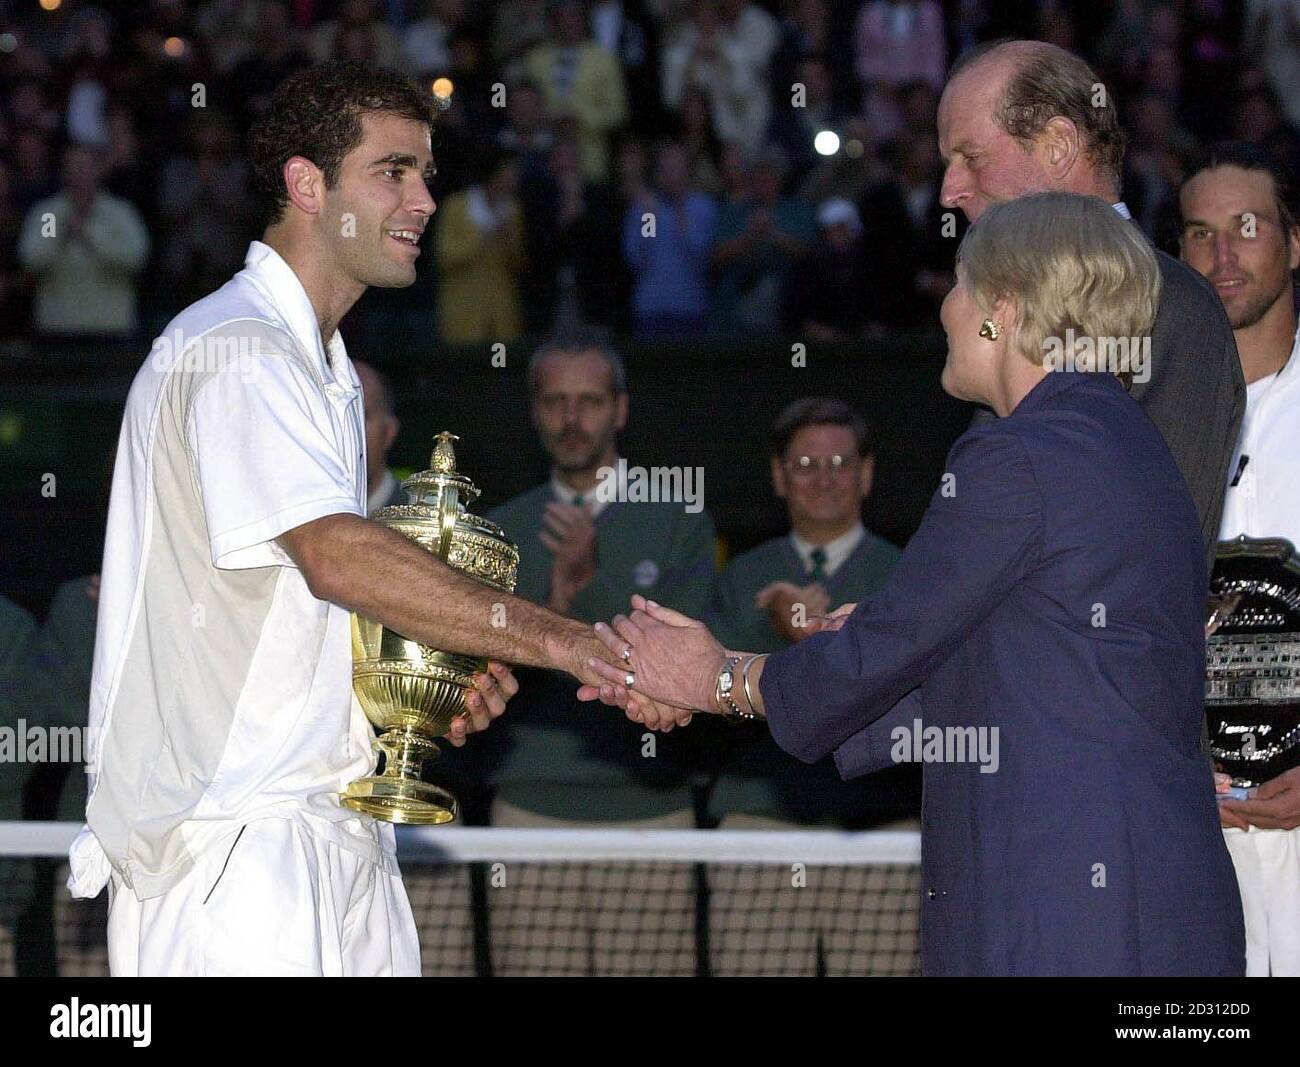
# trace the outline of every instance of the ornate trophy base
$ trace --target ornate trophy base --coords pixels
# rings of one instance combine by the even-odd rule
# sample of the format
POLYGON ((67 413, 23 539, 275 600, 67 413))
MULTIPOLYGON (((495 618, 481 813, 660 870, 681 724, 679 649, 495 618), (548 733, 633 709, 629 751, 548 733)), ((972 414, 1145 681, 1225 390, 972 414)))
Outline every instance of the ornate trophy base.
POLYGON ((420 772, 423 761, 438 756, 439 748, 426 738, 399 728, 387 730, 374 743, 386 755, 386 765, 383 774, 364 777, 350 784, 342 796, 342 803, 349 808, 388 822, 419 825, 440 825, 454 821, 458 815, 458 803, 453 795, 445 789, 422 780, 420 772))

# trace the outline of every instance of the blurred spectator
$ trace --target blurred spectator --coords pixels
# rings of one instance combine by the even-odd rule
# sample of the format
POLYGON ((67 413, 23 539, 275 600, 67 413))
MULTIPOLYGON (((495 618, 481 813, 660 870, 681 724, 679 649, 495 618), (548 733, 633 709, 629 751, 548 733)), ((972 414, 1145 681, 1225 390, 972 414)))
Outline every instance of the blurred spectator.
POLYGON ((27 213, 19 243, 19 260, 35 277, 33 327, 42 334, 128 336, 138 330, 136 279, 148 256, 150 241, 141 217, 131 204, 102 190, 99 153, 88 147, 73 145, 64 150, 63 187, 58 195, 35 204, 27 213))
POLYGON ((578 0, 554 0, 551 7, 553 43, 540 44, 527 53, 525 65, 529 77, 541 90, 549 119, 553 121, 573 120, 582 147, 584 172, 590 180, 605 181, 608 174, 608 137, 629 120, 624 80, 617 58, 589 36, 583 4, 578 0))
MULTIPOLYGON (((715 584, 711 626, 727 647, 772 653, 812 636, 803 622, 845 603, 866 599, 884 586, 901 553, 894 545, 866 529, 861 512, 872 491, 876 462, 869 429, 862 417, 843 400, 805 396, 784 408, 774 424, 769 462, 773 492, 787 508, 791 531, 733 559, 715 584)), ((747 825, 743 815, 788 820, 787 830, 805 823, 832 823, 861 816, 867 791, 845 787, 829 758, 818 763, 796 787, 791 760, 763 730, 738 739, 735 762, 729 761, 710 799, 710 813, 735 829, 747 825)), ((842 200, 834 204, 832 228, 844 226, 855 209, 842 200)))
POLYGON ((928 137, 895 142, 889 149, 891 177, 867 192, 859 207, 864 224, 875 313, 885 326, 912 328, 936 322, 939 306, 953 283, 953 252, 967 225, 962 215, 945 210, 940 200, 941 164, 936 141, 928 137))
POLYGON ((11 182, 13 206, 24 216, 34 203, 53 194, 58 185, 51 176, 49 136, 40 129, 17 127, 12 135, 14 168, 11 182))
POLYGON ((1231 122, 1231 94, 1224 92, 1224 86, 1232 85, 1239 65, 1238 46, 1241 35, 1242 5, 1221 0, 1196 0, 1182 6, 1182 28, 1183 54, 1195 76, 1185 79, 1182 121, 1199 140, 1210 142, 1227 137, 1231 122))
POLYGON ((519 165, 512 156, 497 153, 483 169, 484 179, 447 198, 438 209, 437 257, 440 270, 439 321, 442 339, 449 343, 507 342, 519 336, 522 330, 520 276, 524 263, 524 236, 522 214, 518 194, 519 165))
POLYGON ((705 92, 696 85, 686 89, 678 116, 674 138, 682 143, 690 160, 690 181, 693 188, 715 196, 721 192, 721 179, 719 171, 719 161, 722 143, 715 133, 709 102, 705 92))
POLYGON ((525 179, 540 176, 546 167, 548 155, 555 143, 555 137, 546 120, 541 94, 537 86, 529 80, 520 80, 506 89, 505 125, 497 132, 496 141, 498 147, 517 156, 520 163, 521 174, 525 179))
POLYGON ((1300 129, 1300 6, 1292 0, 1247 0, 1243 38, 1243 53, 1264 69, 1276 98, 1283 102, 1287 119, 1292 126, 1300 129))
MULTIPOLYGON (((617 445, 630 413, 626 374, 621 358, 598 338, 578 335, 551 341, 534 353, 527 375, 532 419, 551 464, 549 478, 489 513, 521 550, 516 594, 588 623, 625 611, 634 591, 697 618, 708 606, 715 553, 715 531, 708 512, 667 500, 648 502, 615 488, 601 473, 627 465, 617 445)), ((688 730, 655 737, 654 758, 644 758, 644 729, 603 708, 577 702, 573 682, 553 672, 528 671, 510 713, 479 751, 492 754, 493 826, 570 828, 585 824, 643 828, 694 827, 691 779, 694 738, 688 730)), ((620 930, 596 929, 640 877, 632 866, 610 865, 579 874, 576 885, 550 885, 526 874, 497 892, 491 912, 491 940, 495 973, 517 974, 543 970, 556 944, 576 953, 586 974, 626 973, 635 953, 637 972, 690 974, 694 966, 694 871, 690 864, 671 864, 656 872, 658 903, 652 923, 657 951, 643 955, 638 948, 642 925, 634 914, 620 918, 620 930), (547 946, 529 946, 524 937, 540 911, 548 916, 557 934, 547 946)))
POLYGON ((943 11, 936 0, 870 0, 861 8, 855 29, 854 42, 857 74, 864 86, 863 114, 867 118, 872 146, 903 132, 897 93, 902 86, 916 80, 926 81, 937 91, 942 87, 948 61, 943 11))
POLYGON ((108 140, 103 157, 103 184, 107 191, 131 202, 147 221, 154 207, 154 177, 147 167, 148 160, 136 135, 134 121, 129 109, 119 103, 110 103, 106 112, 105 124, 108 140))
POLYGON ((1265 86, 1245 93, 1238 102, 1233 137, 1259 145, 1274 155, 1288 172, 1294 174, 1300 173, 1300 136, 1286 118, 1275 95, 1265 86))
POLYGON ((267 6, 278 6, 277 0, 210 0, 198 6, 194 19, 195 32, 204 44, 216 71, 225 76, 239 65, 256 56, 259 49, 267 43, 264 31, 267 6))
POLYGON ((476 140, 481 140, 500 124, 502 111, 493 104, 494 85, 501 80, 485 61, 484 49, 478 35, 465 26, 461 26, 450 33, 447 39, 450 65, 445 73, 454 86, 454 98, 459 100, 475 133, 476 140))
POLYGON ((712 263, 717 272, 713 326, 716 333, 774 333, 781 330, 790 273, 809 251, 816 231, 811 207, 797 197, 782 194, 789 167, 782 151, 773 145, 752 162, 749 177, 749 195, 744 200, 725 203, 719 214, 712 263))
POLYGON ((843 127, 843 141, 839 151, 830 156, 819 158, 797 189, 800 198, 809 203, 817 203, 832 197, 842 197, 858 202, 870 187, 883 180, 885 169, 876 153, 868 150, 869 130, 865 119, 857 116, 845 120, 843 127))
POLYGON ((190 124, 188 152, 167 161, 159 181, 159 215, 165 226, 159 263, 162 275, 178 302, 189 303, 220 287, 242 266, 254 219, 254 205, 250 195, 248 169, 229 121, 218 111, 208 109, 197 111, 190 124))
POLYGON ((549 0, 502 0, 495 6, 490 37, 490 51, 493 60, 505 76, 515 76, 522 71, 522 59, 533 47, 546 41, 552 29, 548 12, 549 0))
POLYGON ((798 63, 797 84, 802 87, 801 104, 795 107, 790 96, 777 96, 768 138, 783 150, 790 166, 790 181, 800 183, 823 157, 814 146, 817 135, 826 130, 839 136, 841 132, 841 117, 833 101, 830 69, 825 57, 811 54, 798 63))
POLYGON ((1031 37, 1070 51, 1077 51, 1075 24, 1072 11, 1054 0, 1042 0, 1037 10, 1035 27, 1031 37))
MULTIPOLYGON (((821 56, 834 67, 830 58, 835 44, 831 34, 830 13, 827 0, 787 0, 784 14, 779 24, 779 42, 771 62, 771 78, 774 107, 779 108, 783 102, 788 105, 792 85, 799 80, 799 63, 809 56, 821 56)), ((831 83, 851 80, 851 70, 832 70, 831 83)), ((837 99, 837 105, 843 102, 837 99)))
POLYGON ((402 37, 402 52, 406 71, 416 77, 445 74, 451 66, 451 55, 448 41, 451 35, 463 23, 465 15, 465 0, 427 0, 418 6, 428 13, 409 25, 402 37))
POLYGON ((372 515, 379 509, 387 506, 406 503, 408 498, 398 479, 388 466, 389 453, 400 430, 400 422, 396 415, 391 387, 388 378, 369 364, 360 359, 351 361, 362 387, 366 442, 367 494, 367 514, 372 515))
POLYGON ((106 110, 108 103, 108 90, 105 82, 110 46, 109 26, 106 16, 81 21, 80 32, 71 42, 65 53, 63 65, 68 79, 64 124, 67 139, 79 143, 101 146, 108 144, 109 137, 106 125, 106 110))
POLYGON ((1098 41, 1097 56, 1100 67, 1123 84, 1134 84, 1140 77, 1143 50, 1147 40, 1148 0, 1116 0, 1110 18, 1098 41))
POLYGON ((301 45, 299 34, 292 24, 289 6, 284 0, 262 0, 256 6, 258 11, 253 47, 232 65, 227 82, 226 94, 239 128, 247 130, 265 109, 275 87, 296 70, 311 63, 311 58, 301 45))
POLYGON ((664 104, 671 112, 679 109, 688 86, 700 86, 710 100, 715 130, 721 139, 752 150, 761 143, 771 112, 769 65, 778 43, 778 24, 772 16, 746 0, 703 0, 693 8, 691 20, 683 24, 665 49, 661 77, 664 104))
POLYGON ((342 0, 338 8, 338 16, 316 26, 308 38, 308 49, 316 63, 331 59, 362 59, 382 66, 400 68, 402 64, 402 50, 397 34, 382 18, 373 0, 342 0))
POLYGON ((663 131, 664 117, 659 85, 660 49, 658 25, 646 9, 645 0, 595 0, 591 5, 589 20, 595 41, 616 57, 623 72, 630 111, 643 134, 656 135, 663 131))
POLYGON ((787 334, 814 341, 835 342, 862 338, 873 319, 872 313, 877 298, 868 276, 862 224, 857 208, 847 199, 833 198, 820 205, 817 212, 818 234, 811 255, 792 275, 787 303, 787 334))
POLYGON ((650 162, 647 150, 643 142, 634 137, 625 137, 620 142, 615 153, 614 168, 614 180, 618 195, 626 207, 642 192, 647 180, 647 170, 650 162))
MULTIPOLYGON (((732 560, 716 584, 710 627, 728 647, 777 652, 806 637, 803 620, 841 604, 865 599, 883 588, 900 553, 896 547, 865 528, 860 513, 872 487, 875 463, 867 425, 848 404, 828 398, 804 397, 785 408, 776 421, 770 466, 773 489, 788 509, 791 530, 732 560)), ((708 820, 720 830, 798 831, 875 825, 907 814, 908 771, 901 768, 845 783, 830 756, 809 766, 797 763, 775 743, 765 725, 701 723, 724 758, 707 797, 708 820)), ((788 871, 756 872, 720 865, 707 871, 711 890, 726 900, 739 893, 760 920, 745 925, 726 922, 714 912, 709 933, 715 974, 763 973, 842 974, 852 969, 851 960, 879 935, 869 924, 842 922, 844 894, 866 891, 872 877, 864 868, 845 872, 845 880, 820 886, 812 882, 791 894, 788 871), (772 943, 773 927, 801 931, 800 936, 772 943)))
POLYGON ((1169 225, 1177 227, 1177 192, 1187 162, 1195 148, 1195 141, 1178 123, 1171 102, 1162 94, 1149 91, 1136 96, 1127 112, 1131 125, 1131 135, 1124 159, 1123 198, 1133 217, 1149 235, 1156 236, 1169 232, 1169 225))
POLYGON ((739 145, 733 143, 723 145, 720 153, 718 170, 720 187, 719 205, 741 202, 748 197, 750 189, 749 161, 739 145))
POLYGON ((655 160, 657 190, 653 192, 643 184, 633 190, 622 224, 622 252, 634 278, 633 301, 634 332, 640 337, 693 336, 705 332, 709 308, 708 266, 717 218, 717 207, 712 198, 689 187, 689 159, 681 143, 669 142, 661 147, 655 160))
POLYGON ((572 140, 560 140, 551 152, 546 172, 522 186, 526 228, 530 282, 524 293, 526 326, 529 333, 564 332, 595 325, 626 332, 631 281, 618 244, 624 205, 612 186, 588 182, 582 172, 579 146, 572 140))
POLYGON ((50 101, 45 86, 35 80, 24 80, 12 87, 7 109, 10 117, 15 125, 38 130, 47 135, 53 134, 61 124, 60 112, 50 101))

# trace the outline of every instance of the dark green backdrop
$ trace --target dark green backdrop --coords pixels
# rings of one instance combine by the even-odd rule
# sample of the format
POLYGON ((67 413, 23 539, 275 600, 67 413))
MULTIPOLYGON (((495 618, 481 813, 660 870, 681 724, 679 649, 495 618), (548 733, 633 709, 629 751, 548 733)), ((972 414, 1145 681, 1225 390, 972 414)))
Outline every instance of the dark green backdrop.
MULTIPOLYGON (((943 469, 947 450, 969 421, 970 407, 945 397, 938 384, 944 349, 942 338, 920 334, 843 347, 808 346, 805 367, 794 367, 789 343, 658 345, 624 344, 632 408, 622 451, 633 464, 704 467, 704 499, 730 552, 741 551, 782 529, 782 512, 770 490, 767 434, 778 410, 801 395, 820 394, 845 398, 872 420, 877 445, 877 483, 865 517, 872 528, 901 545, 915 528, 943 469)), ((101 550, 107 465, 131 377, 147 346, 43 348, 36 357, 0 363, 0 590, 40 615, 59 581, 97 569, 101 550), (54 475, 54 496, 43 495, 46 474, 54 475)), ((491 348, 450 349, 411 331, 371 331, 349 337, 349 353, 382 367, 392 378, 402 430, 391 458, 395 466, 424 467, 434 433, 447 427, 460 435, 459 464, 482 488, 481 511, 545 478, 546 462, 530 426, 523 379, 531 346, 524 341, 507 347, 505 368, 493 367, 491 348)))

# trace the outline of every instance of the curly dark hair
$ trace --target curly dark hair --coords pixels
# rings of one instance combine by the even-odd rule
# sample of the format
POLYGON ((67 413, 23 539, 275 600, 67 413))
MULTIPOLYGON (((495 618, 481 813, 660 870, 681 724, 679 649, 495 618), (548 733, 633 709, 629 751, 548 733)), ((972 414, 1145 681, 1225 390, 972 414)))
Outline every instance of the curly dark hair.
POLYGON ((434 126, 434 101, 420 86, 400 72, 353 61, 333 61, 301 69, 284 80, 274 92, 265 111, 252 125, 247 139, 254 180, 260 198, 263 225, 278 223, 284 216, 289 201, 282 174, 284 164, 294 155, 310 159, 323 173, 327 189, 336 186, 343 159, 361 142, 363 135, 362 117, 369 113, 387 113, 434 126))

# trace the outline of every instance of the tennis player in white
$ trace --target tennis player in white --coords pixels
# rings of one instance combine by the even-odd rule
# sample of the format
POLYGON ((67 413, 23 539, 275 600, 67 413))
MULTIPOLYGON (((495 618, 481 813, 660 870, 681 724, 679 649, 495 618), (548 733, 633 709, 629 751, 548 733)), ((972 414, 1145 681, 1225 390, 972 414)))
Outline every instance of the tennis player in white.
POLYGON ((367 519, 362 393, 336 325, 368 286, 401 287, 414 282, 419 237, 436 207, 425 183, 433 168, 429 100, 404 76, 360 64, 332 62, 289 77, 249 136, 255 178, 267 201, 267 228, 249 250, 244 271, 172 320, 137 375, 127 401, 112 488, 90 702, 92 746, 87 825, 72 847, 70 889, 81 898, 110 888, 109 959, 114 975, 419 975, 417 932, 395 859, 393 828, 341 806, 339 791, 373 769, 372 732, 352 694, 349 611, 356 610, 426 644, 493 659, 449 737, 454 745, 501 713, 518 684, 501 661, 556 668, 594 682, 586 659, 608 654, 591 629, 465 578, 398 534, 367 519))

